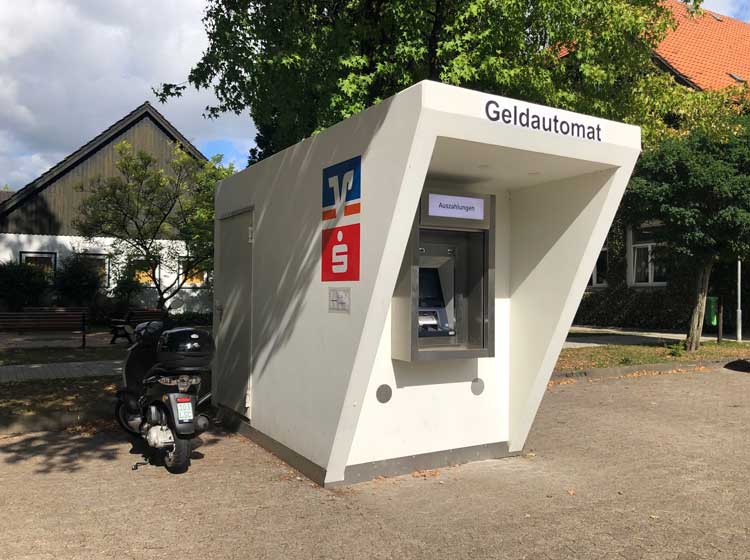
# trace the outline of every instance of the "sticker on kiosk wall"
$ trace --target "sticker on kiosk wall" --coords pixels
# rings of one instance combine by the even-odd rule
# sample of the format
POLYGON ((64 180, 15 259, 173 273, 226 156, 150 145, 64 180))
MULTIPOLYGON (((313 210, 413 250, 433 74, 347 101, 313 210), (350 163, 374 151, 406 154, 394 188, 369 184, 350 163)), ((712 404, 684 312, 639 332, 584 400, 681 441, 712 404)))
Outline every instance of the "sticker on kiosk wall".
POLYGON ((326 221, 348 216, 358 215, 361 211, 361 155, 323 169, 322 194, 322 220, 326 221))
POLYGON ((321 278, 322 282, 359 281, 360 273, 360 226, 359 219, 361 211, 361 155, 323 169, 322 186, 322 219, 323 223, 321 257, 321 278), (340 222, 344 221, 345 225, 330 227, 340 222))
POLYGON ((321 261, 322 267, 321 280, 325 282, 348 281, 359 281, 360 273, 360 223, 326 229, 322 233, 322 257, 321 261))

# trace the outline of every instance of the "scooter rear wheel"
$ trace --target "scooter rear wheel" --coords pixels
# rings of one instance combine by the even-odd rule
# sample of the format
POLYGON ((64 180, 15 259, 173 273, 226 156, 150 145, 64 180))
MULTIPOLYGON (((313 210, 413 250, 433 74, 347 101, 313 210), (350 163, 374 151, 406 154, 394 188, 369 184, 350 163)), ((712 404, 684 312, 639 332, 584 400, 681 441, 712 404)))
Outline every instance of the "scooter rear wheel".
POLYGON ((138 436, 141 434, 136 430, 132 429, 129 425, 127 421, 127 407, 123 401, 118 400, 115 407, 115 416, 120 426, 128 433, 132 435, 138 436))
POLYGON ((190 447, 190 439, 175 437, 174 447, 171 452, 166 452, 164 456, 164 464, 166 468, 170 473, 177 474, 183 473, 187 471, 189 465, 190 447))

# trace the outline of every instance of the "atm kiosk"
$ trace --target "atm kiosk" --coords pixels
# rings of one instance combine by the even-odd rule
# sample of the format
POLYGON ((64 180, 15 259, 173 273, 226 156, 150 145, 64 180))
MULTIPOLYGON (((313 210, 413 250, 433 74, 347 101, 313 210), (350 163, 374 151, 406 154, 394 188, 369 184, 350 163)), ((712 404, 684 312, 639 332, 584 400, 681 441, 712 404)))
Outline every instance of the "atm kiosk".
POLYGON ((409 362, 420 361, 494 357, 494 318, 493 314, 494 284, 495 196, 486 194, 456 193, 426 189, 422 195, 396 285, 392 307, 392 358, 409 362))
POLYGON ((640 151, 640 130, 633 126, 433 82, 422 82, 221 182, 216 195, 214 326, 217 347, 213 373, 213 403, 238 422, 239 429, 313 479, 327 486, 520 453, 640 151))

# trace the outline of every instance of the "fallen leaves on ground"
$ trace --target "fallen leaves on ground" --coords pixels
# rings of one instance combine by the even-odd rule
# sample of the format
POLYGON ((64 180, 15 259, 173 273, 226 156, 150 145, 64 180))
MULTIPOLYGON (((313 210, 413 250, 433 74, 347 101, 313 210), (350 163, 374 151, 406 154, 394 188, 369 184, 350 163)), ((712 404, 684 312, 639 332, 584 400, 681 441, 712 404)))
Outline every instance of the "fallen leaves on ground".
POLYGON ((412 472, 411 476, 415 478, 421 478, 425 479, 430 478, 436 478, 440 476, 440 472, 437 468, 433 470, 419 470, 412 472))
POLYGON ((66 433, 84 436, 91 436, 98 432, 107 431, 114 431, 119 428, 114 419, 102 419, 100 420, 88 422, 69 427, 65 429, 66 433))

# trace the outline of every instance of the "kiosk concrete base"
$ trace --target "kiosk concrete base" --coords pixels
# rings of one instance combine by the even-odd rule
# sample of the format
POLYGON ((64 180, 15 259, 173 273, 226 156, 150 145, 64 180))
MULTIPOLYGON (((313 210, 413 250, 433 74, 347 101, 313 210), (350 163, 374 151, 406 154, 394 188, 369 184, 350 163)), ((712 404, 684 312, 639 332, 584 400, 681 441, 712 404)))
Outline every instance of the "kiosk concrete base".
POLYGON ((316 483, 327 488, 369 481, 379 476, 399 476, 422 470, 443 468, 478 461, 518 456, 522 452, 510 452, 506 442, 501 442, 409 456, 348 466, 345 470, 344 481, 325 482, 326 470, 280 443, 252 427, 248 419, 232 410, 221 406, 219 414, 225 427, 249 439, 273 454, 316 483))

